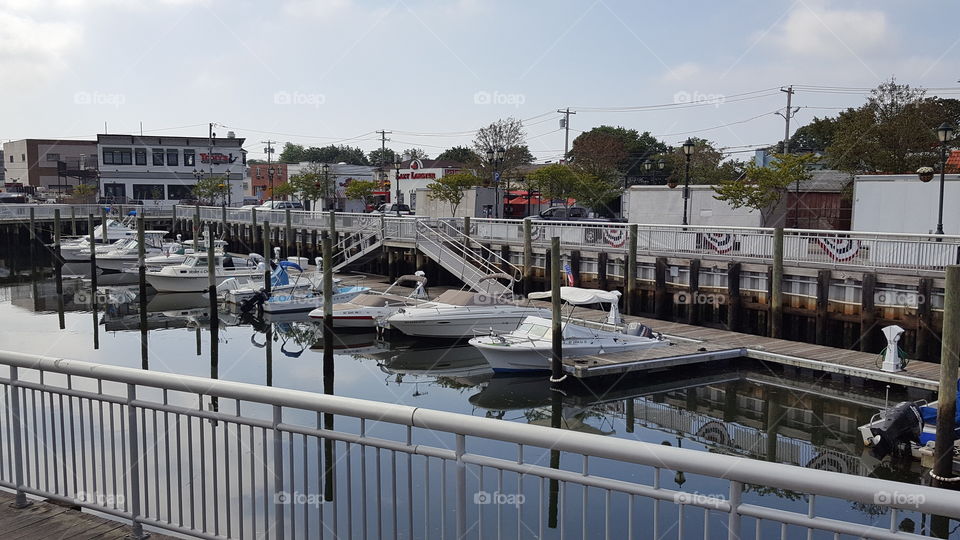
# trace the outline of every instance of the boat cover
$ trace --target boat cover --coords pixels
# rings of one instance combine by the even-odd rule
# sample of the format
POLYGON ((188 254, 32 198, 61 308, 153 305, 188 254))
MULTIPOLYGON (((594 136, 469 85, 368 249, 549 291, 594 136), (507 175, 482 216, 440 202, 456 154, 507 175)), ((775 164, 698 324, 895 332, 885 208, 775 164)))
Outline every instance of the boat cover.
MULTIPOLYGON (((560 295, 562 300, 568 304, 577 305, 586 305, 600 303, 608 303, 617 304, 621 295, 620 291, 606 291, 565 286, 560 288, 560 295)), ((528 299, 539 300, 543 299, 548 300, 551 298, 552 291, 546 291, 544 292, 533 292, 528 294, 528 299)))

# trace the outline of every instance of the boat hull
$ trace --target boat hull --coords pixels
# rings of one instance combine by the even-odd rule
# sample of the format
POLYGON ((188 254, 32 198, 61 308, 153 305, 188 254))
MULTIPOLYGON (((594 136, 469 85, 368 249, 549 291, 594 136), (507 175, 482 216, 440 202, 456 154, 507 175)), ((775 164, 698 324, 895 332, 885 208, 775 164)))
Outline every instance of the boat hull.
MULTIPOLYGON (((293 294, 291 295, 272 295, 269 301, 263 303, 263 308, 264 312, 274 314, 300 312, 314 310, 318 308, 322 308, 324 299, 322 294, 313 294, 307 295, 293 294)), ((352 287, 332 295, 332 303, 346 303, 370 289, 365 287, 352 287)))
POLYGON ((526 317, 541 312, 537 310, 520 310, 513 312, 467 312, 451 310, 447 313, 442 310, 434 310, 436 314, 429 317, 410 316, 406 313, 398 313, 386 319, 391 329, 395 329, 407 335, 415 337, 442 338, 462 338, 493 333, 506 333, 514 331, 526 317))
MULTIPOLYGON (((181 276, 159 272, 148 272, 146 276, 147 281, 157 292, 202 292, 207 290, 209 286, 209 280, 208 276, 200 274, 185 275, 181 276)), ((223 274, 218 272, 215 277, 215 285, 219 285, 223 281, 232 277, 248 276, 252 276, 263 273, 253 269, 245 269, 223 274)))
MULTIPOLYGON (((472 339, 468 342, 479 350, 495 372, 508 373, 547 371, 551 370, 552 350, 549 342, 517 343, 509 345, 500 343, 495 337, 486 336, 472 339)), ((669 342, 651 340, 647 342, 602 343, 598 340, 577 340, 572 342, 565 340, 563 344, 563 358, 569 358, 640 350, 667 345, 669 342)))

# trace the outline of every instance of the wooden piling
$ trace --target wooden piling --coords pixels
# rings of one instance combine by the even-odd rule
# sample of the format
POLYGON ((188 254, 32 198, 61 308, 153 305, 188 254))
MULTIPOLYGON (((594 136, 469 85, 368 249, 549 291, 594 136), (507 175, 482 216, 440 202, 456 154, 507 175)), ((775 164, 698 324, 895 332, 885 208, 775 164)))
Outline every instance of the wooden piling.
POLYGON ((830 285, 832 277, 832 273, 829 269, 818 271, 815 325, 815 340, 817 345, 825 345, 827 341, 829 294, 830 285))
POLYGON ((602 290, 608 290, 609 284, 607 272, 608 256, 607 252, 600 252, 597 256, 597 261, 598 269, 597 273, 598 279, 598 288, 602 290))
POLYGON ((956 488, 958 483, 949 481, 953 476, 953 455, 958 372, 958 364, 960 352, 960 265, 951 265, 946 268, 943 324, 938 395, 938 411, 936 429, 935 462, 931 475, 936 487, 956 488))
POLYGON ((551 242, 551 252, 550 256, 551 262, 550 282, 551 286, 552 332, 551 382, 556 383, 562 381, 565 377, 562 365, 562 321, 560 289, 561 285, 560 278, 560 237, 552 237, 551 242))
POLYGON ((271 249, 269 221, 265 220, 263 221, 262 230, 263 256, 265 260, 264 279, 264 288, 266 293, 269 294, 271 290, 271 267, 270 262, 272 258, 271 249))
POLYGON ((727 325, 729 330, 737 332, 741 331, 743 320, 742 301, 740 289, 740 284, 741 264, 737 262, 729 264, 727 271, 727 325))
POLYGON ((701 263, 700 259, 692 259, 689 264, 689 280, 688 287, 690 302, 687 307, 687 324, 696 325, 700 324, 702 306, 699 300, 699 282, 701 263))
POLYGON ((658 257, 655 262, 655 279, 654 302, 654 309, 655 317, 662 319, 668 319, 670 315, 671 300, 668 292, 666 280, 667 270, 667 259, 664 257, 658 257))
POLYGON ((873 344, 873 336, 877 333, 873 330, 876 325, 875 292, 877 278, 875 273, 865 273, 862 279, 860 320, 861 322, 860 328, 859 349, 864 352, 870 352, 873 344))
POLYGON ((523 251, 522 255, 523 277, 523 292, 526 294, 532 291, 533 262, 532 245, 532 221, 526 218, 523 222, 523 251))
POLYGON ((624 287, 624 292, 625 300, 624 307, 627 314, 634 315, 636 302, 637 260, 638 224, 630 224, 629 228, 627 249, 624 287))
POLYGON ((783 334, 783 262, 784 232, 782 227, 777 227, 774 232, 773 243, 773 254, 771 280, 770 285, 771 295, 769 300, 770 304, 769 309, 769 336, 775 338, 782 338, 783 334))

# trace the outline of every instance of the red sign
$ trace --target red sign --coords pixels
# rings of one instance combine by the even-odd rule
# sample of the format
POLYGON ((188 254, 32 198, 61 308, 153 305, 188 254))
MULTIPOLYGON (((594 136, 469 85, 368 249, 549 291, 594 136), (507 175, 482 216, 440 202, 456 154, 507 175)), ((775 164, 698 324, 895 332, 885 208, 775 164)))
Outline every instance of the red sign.
POLYGON ((417 179, 436 179, 436 173, 401 173, 398 178, 402 180, 417 179))
POLYGON ((209 163, 211 162, 215 164, 231 163, 235 160, 226 154, 218 153, 209 154, 207 153, 201 153, 200 158, 202 163, 209 163))

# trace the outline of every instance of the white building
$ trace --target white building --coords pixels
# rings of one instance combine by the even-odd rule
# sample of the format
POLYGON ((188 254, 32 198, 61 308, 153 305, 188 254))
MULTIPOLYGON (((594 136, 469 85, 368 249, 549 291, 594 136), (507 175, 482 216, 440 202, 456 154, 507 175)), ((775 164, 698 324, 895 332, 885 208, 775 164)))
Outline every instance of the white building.
POLYGON ((417 191, 426 189, 429 184, 444 176, 462 171, 464 167, 462 163, 450 160, 440 160, 418 159, 416 160, 408 160, 401 163, 398 177, 395 167, 390 164, 387 175, 390 185, 389 201, 393 202, 397 195, 399 180, 400 202, 410 205, 411 209, 417 210, 417 191))
MULTIPOLYGON (((858 175, 854 180, 852 230, 859 231, 928 234, 936 231, 939 203, 940 178, 938 173, 930 182, 921 182, 916 174, 899 175, 858 175)), ((960 215, 956 212, 960 204, 960 174, 947 174, 945 178, 944 199, 944 233, 956 235, 960 233, 960 215)))
MULTIPOLYGON (((631 186, 626 193, 625 217, 629 222, 647 224, 668 224, 679 225, 683 224, 683 185, 671 189, 667 186, 631 186)), ((759 211, 747 208, 734 208, 724 201, 720 201, 714 198, 715 192, 712 185, 691 185, 687 211, 689 225, 763 227, 763 217, 759 211)))
POLYGON ((213 176, 224 177, 230 189, 229 202, 235 206, 243 204, 246 154, 242 147, 244 140, 229 132, 226 138, 121 135, 115 134, 103 134, 97 136, 101 191, 101 197, 114 200, 137 200, 149 205, 167 206, 194 199, 192 189, 199 178, 213 176))

